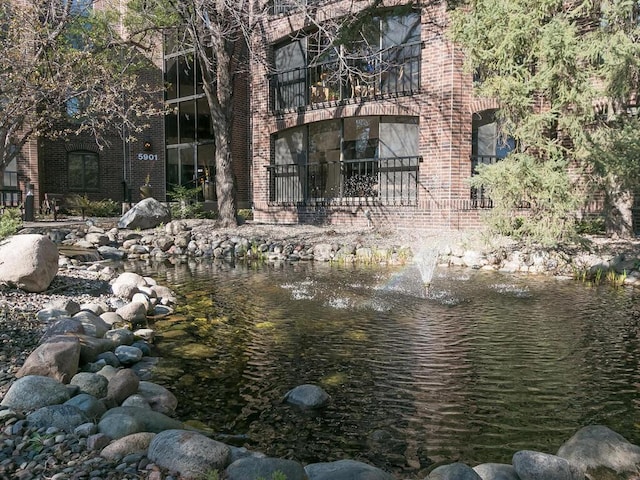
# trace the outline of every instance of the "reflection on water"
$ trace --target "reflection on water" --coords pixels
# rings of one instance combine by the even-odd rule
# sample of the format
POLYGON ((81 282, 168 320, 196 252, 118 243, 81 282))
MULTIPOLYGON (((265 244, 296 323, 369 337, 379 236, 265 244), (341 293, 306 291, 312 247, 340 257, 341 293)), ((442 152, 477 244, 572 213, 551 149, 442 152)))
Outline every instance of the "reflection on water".
POLYGON ((583 425, 602 422, 634 442, 640 441, 636 428, 639 366, 638 323, 629 313, 634 299, 628 290, 585 286, 576 282, 471 271, 437 271, 429 290, 425 292, 418 272, 406 270, 339 268, 317 263, 294 266, 240 266, 195 264, 159 267, 155 274, 187 298, 175 319, 159 323, 161 364, 158 381, 169 385, 178 397, 181 418, 196 418, 221 433, 246 435, 246 446, 276 456, 295 458, 305 463, 353 457, 404 475, 416 475, 432 462, 461 460, 472 465, 486 461, 509 462, 512 454, 521 448, 555 453, 559 445, 583 425), (317 383, 330 393, 334 402, 326 409, 309 415, 281 403, 284 392, 302 383, 317 383))

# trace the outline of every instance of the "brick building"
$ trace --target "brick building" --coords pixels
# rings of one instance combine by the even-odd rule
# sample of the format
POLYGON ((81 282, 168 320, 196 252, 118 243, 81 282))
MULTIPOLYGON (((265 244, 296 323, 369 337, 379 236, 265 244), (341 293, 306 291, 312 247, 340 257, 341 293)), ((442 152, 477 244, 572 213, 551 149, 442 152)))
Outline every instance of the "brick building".
POLYGON ((428 2, 422 5, 381 8, 356 41, 333 45, 321 26, 344 16, 353 3, 340 2, 299 13, 299 3, 276 0, 253 47, 270 59, 270 68, 260 63, 253 64, 251 90, 251 130, 253 199, 254 219, 267 222, 325 222, 337 224, 387 224, 399 227, 455 229, 479 224, 479 210, 490 205, 481 192, 471 190, 466 182, 477 162, 492 162, 506 154, 510 145, 499 145, 491 104, 472 97, 472 76, 462 71, 463 55, 446 37, 447 12, 445 2, 428 2))
MULTIPOLYGON (((344 16, 351 2, 333 2, 327 8, 306 10, 314 16, 312 22, 299 10, 300 2, 273 0, 250 49, 268 62, 252 62, 235 77, 233 135, 234 177, 239 208, 253 208, 255 220, 263 222, 394 225, 398 227, 455 229, 477 225, 482 208, 490 206, 482 191, 472 191, 466 182, 478 162, 493 162, 505 155, 510 146, 497 143, 492 103, 472 97, 472 76, 462 71, 462 54, 446 37, 447 12, 445 2, 428 2, 423 5, 380 7, 360 41, 336 46, 317 26, 344 16)), ((153 60, 158 69, 149 73, 152 82, 165 82, 164 101, 171 111, 165 118, 155 118, 136 143, 126 143, 116 134, 109 147, 99 151, 89 137, 34 141, 23 153, 23 168, 5 172, 3 189, 25 190, 27 179, 34 183, 36 199, 42 201, 45 193, 85 193, 92 199, 109 198, 118 201, 139 200, 138 188, 149 174, 155 198, 164 199, 173 185, 204 186, 201 198, 215 208, 215 196, 206 180, 214 175, 211 121, 193 52, 168 42, 153 60)))

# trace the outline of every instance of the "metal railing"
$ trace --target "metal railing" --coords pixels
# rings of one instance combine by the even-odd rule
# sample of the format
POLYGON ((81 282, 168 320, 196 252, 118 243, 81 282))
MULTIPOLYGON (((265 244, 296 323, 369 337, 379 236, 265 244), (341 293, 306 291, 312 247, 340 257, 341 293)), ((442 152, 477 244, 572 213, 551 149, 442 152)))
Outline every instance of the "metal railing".
POLYGON ((305 106, 339 102, 358 98, 362 99, 388 95, 407 95, 417 92, 420 88, 421 53, 422 42, 408 44, 392 47, 370 56, 359 58, 351 58, 344 64, 337 61, 320 63, 279 72, 271 76, 271 106, 273 111, 283 111, 294 110, 305 106))
MULTIPOLYGON (((470 192, 471 208, 493 208, 493 202, 483 187, 471 187, 470 192)), ((471 176, 477 175, 477 169, 478 165, 491 165, 496 163, 502 159, 494 155, 489 155, 479 156, 475 155, 471 157, 471 176)))
POLYGON ((273 204, 304 205, 332 203, 367 204, 374 202, 383 205, 416 205, 418 197, 418 176, 421 157, 395 157, 376 159, 364 159, 306 164, 275 164, 267 166, 269 185, 269 202, 273 204))

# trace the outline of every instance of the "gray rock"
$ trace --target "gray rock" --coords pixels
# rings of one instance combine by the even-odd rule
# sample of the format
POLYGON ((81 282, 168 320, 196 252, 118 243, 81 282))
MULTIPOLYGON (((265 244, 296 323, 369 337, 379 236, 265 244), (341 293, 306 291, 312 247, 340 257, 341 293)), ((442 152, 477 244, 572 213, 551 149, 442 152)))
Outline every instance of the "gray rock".
POLYGON ((164 387, 148 381, 141 381, 138 388, 138 394, 144 398, 153 410, 154 410, 167 415, 171 415, 174 413, 178 403, 174 394, 164 387))
POLYGON ((393 480, 393 476, 375 467, 362 462, 351 460, 340 460, 340 461, 317 463, 307 465, 304 469, 310 480, 393 480))
POLYGON ((74 406, 80 410, 91 420, 96 420, 102 417, 107 410, 107 409, 103 402, 97 398, 87 393, 81 393, 67 400, 64 404, 74 406))
POLYGON ((512 464, 520 479, 525 480, 584 480, 584 475, 580 476, 576 468, 571 466, 568 461, 563 458, 553 455, 532 451, 525 450, 516 452, 513 456, 512 464))
POLYGON ((82 310, 73 316, 72 318, 80 321, 84 328, 86 336, 87 335, 98 338, 103 338, 106 332, 110 330, 111 326, 94 313, 86 310, 82 310))
POLYGON ((124 365, 131 365, 141 360, 143 356, 143 352, 139 348, 131 346, 124 345, 120 345, 115 349, 114 353, 120 362, 124 365))
POLYGON ((81 410, 76 407, 71 405, 64 404, 62 405, 51 405, 40 408, 29 414, 26 418, 29 424, 34 428, 53 427, 63 431, 71 433, 80 425, 88 422, 89 418, 81 410))
POLYGON ((89 436, 86 443, 87 449, 91 451, 101 450, 109 444, 112 439, 109 436, 102 433, 96 433, 96 434, 89 436))
POLYGON ((109 306, 104 302, 93 302, 89 303, 85 303, 81 305, 81 310, 89 311, 95 315, 99 316, 109 310, 109 306))
POLYGON ((8 284, 29 292, 43 292, 48 288, 58 271, 58 261, 59 255, 57 246, 47 236, 36 234, 13 235, 0 242, 0 283, 8 284))
POLYGON ((127 212, 122 216, 118 222, 118 227, 122 228, 137 229, 135 228, 146 229, 151 229, 163 223, 167 223, 171 221, 171 214, 169 208, 164 205, 154 198, 146 198, 137 203, 127 212))
MULTIPOLYGON (((221 470, 227 466, 230 454, 230 450, 228 446, 195 432, 178 429, 172 429, 157 434, 150 443, 147 454, 149 459, 162 468, 167 468, 180 474, 181 478, 190 479, 200 478, 213 469, 221 470)), ((290 480, 296 479, 286 477, 290 480)), ((246 480, 250 477, 244 477, 246 480)))
POLYGON ((76 427, 73 432, 76 436, 83 438, 89 437, 97 432, 97 425, 92 422, 87 422, 76 427))
POLYGON ((142 432, 133 434, 117 439, 107 446, 103 448, 99 455, 110 460, 119 460, 128 455, 139 453, 146 453, 151 442, 156 435, 155 433, 147 432, 142 432))
POLYGON ((61 383, 49 377, 32 375, 28 375, 16 380, 11 386, 4 397, 0 405, 17 410, 34 410, 46 406, 64 403, 70 398, 67 388, 61 383))
POLYGON ((470 467, 463 463, 459 462, 440 466, 435 469, 428 475, 427 480, 482 480, 482 478, 470 467))
POLYGON ((119 405, 129 396, 137 393, 140 381, 138 376, 130 369, 119 370, 109 381, 107 397, 108 401, 112 402, 119 405))
POLYGON ((251 456, 242 458, 234 462, 226 468, 225 472, 227 480, 244 480, 262 478, 271 478, 275 472, 281 472, 287 480, 307 480, 307 476, 302 465, 296 461, 278 458, 266 457, 255 457, 251 456))
POLYGON ((53 323, 48 326, 41 340, 43 342, 52 337, 59 335, 64 335, 68 333, 81 334, 85 334, 84 327, 80 321, 67 317, 58 317, 53 323))
MULTIPOLYGON (((182 429, 184 425, 180 421, 149 409, 138 407, 117 407, 107 411, 100 420, 100 426, 105 422, 118 423, 109 418, 113 415, 117 415, 120 422, 126 417, 136 421, 141 427, 136 431, 130 431, 129 434, 136 433, 144 431, 158 433, 166 430, 175 429, 182 429)), ((112 435, 113 438, 121 438, 122 435, 116 437, 112 435)))
POLYGON ((114 439, 122 438, 132 434, 140 433, 145 431, 144 424, 141 419, 135 417, 135 416, 123 413, 113 413, 108 416, 104 415, 98 424, 98 431, 114 439))
POLYGON ((124 345, 129 345, 133 344, 134 340, 134 335, 132 331, 126 328, 119 328, 106 332, 105 337, 112 340, 117 346, 124 345))
POLYGON ((81 392, 86 393, 97 398, 103 398, 107 396, 108 380, 103 376, 96 373, 80 372, 71 379, 70 384, 79 386, 81 392))
POLYGON ((50 377, 62 383, 68 383, 78 370, 80 358, 81 348, 79 341, 75 337, 63 336, 56 336, 49 339, 34 350, 29 356, 22 367, 16 372, 16 377, 20 378, 30 375, 36 375, 50 377))
POLYGON ((119 249, 108 245, 105 245, 98 247, 98 252, 102 258, 110 260, 116 260, 116 261, 125 259, 128 254, 124 251, 119 249))
POLYGON ((130 406, 133 407, 138 407, 142 408, 151 409, 149 403, 143 396, 138 394, 135 394, 130 396, 122 402, 121 406, 126 407, 130 406))
POLYGON ((107 365, 111 366, 116 368, 121 366, 120 362, 114 353, 109 351, 110 352, 105 352, 98 355, 96 359, 96 362, 104 361, 107 365))
POLYGON ((473 469, 483 480, 521 480, 512 465, 492 463, 486 463, 475 466, 473 469))
POLYGON ((125 323, 123 318, 115 312, 114 312, 108 311, 110 312, 105 312, 99 316, 104 320, 104 321, 112 327, 115 325, 117 325, 125 323))
POLYGON ((323 243, 322 244, 318 244, 313 247, 314 260, 321 261, 330 261, 333 257, 333 247, 331 244, 323 243))
POLYGON ((59 308, 48 307, 50 308, 44 308, 38 311, 36 315, 38 320, 43 323, 49 323, 57 320, 66 318, 70 318, 71 316, 66 310, 59 308))
POLYGON ((313 409, 316 408, 321 408, 327 405, 331 398, 323 389, 317 386, 309 384, 305 384, 296 387, 285 394, 284 399, 287 403, 301 407, 313 409))
POLYGON ((116 347, 110 339, 98 338, 88 335, 81 335, 77 334, 73 336, 79 340, 81 349, 80 354, 80 359, 81 363, 85 363, 94 362, 97 358, 99 354, 112 350, 116 347))
POLYGON ((145 304, 138 302, 131 302, 117 309, 116 312, 124 321, 129 322, 133 324, 141 323, 146 321, 147 308, 146 308, 145 304))
POLYGON ((62 297, 64 298, 53 299, 43 305, 44 309, 62 310, 68 313, 67 315, 71 316, 79 312, 80 308, 79 304, 75 301, 71 299, 62 297))
POLYGON ((617 473, 630 472, 636 472, 640 466, 640 447, 627 441, 624 437, 603 425, 593 425, 582 428, 559 448, 557 455, 588 474, 598 469, 606 469, 617 473))

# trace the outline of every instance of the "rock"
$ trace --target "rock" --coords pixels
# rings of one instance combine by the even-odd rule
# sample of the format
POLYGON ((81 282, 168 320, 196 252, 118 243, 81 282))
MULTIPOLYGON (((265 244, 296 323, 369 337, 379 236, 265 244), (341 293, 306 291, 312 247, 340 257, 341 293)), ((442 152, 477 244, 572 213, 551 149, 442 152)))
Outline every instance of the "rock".
POLYGON ((98 424, 98 431, 108 436, 113 439, 117 439, 145 431, 144 425, 142 421, 134 416, 122 413, 111 413, 110 415, 106 416, 107 411, 98 424))
POLYGON ((330 261, 333 257, 333 245, 325 243, 314 245, 313 250, 314 260, 321 261, 330 261))
POLYGON ((46 406, 60 404, 69 400, 70 396, 66 386, 50 377, 33 375, 29 375, 16 380, 11 386, 4 397, 0 405, 14 409, 23 411, 34 410, 46 406))
POLYGON ((8 284, 29 292, 42 292, 47 289, 57 274, 59 253, 55 244, 46 236, 35 234, 13 235, 0 242, 0 283, 8 284))
POLYGON ((512 465, 492 463, 485 463, 473 467, 473 470, 484 480, 521 480, 515 471, 512 465))
POLYGON ((171 219, 171 213, 168 207, 167 207, 154 198, 145 198, 136 204, 127 212, 122 216, 118 222, 118 227, 122 228, 137 229, 135 228, 146 229, 151 229, 163 223, 169 223, 171 219))
POLYGON ((15 376, 19 378, 31 375, 50 377, 62 383, 68 383, 78 370, 80 358, 81 347, 77 338, 65 336, 56 336, 49 339, 34 350, 26 360, 24 364, 18 371, 15 376))
POLYGON ((81 392, 85 393, 97 398, 103 398, 107 396, 108 380, 103 376, 96 373, 81 372, 72 377, 70 384, 79 386, 81 392))
POLYGON ((324 390, 317 386, 309 384, 305 384, 296 387, 285 394, 284 401, 290 404, 311 409, 324 407, 329 403, 330 397, 324 390))
POLYGON ((119 325, 125 323, 123 318, 115 312, 114 312, 108 311, 110 312, 104 312, 104 313, 100 315, 100 318, 112 327, 115 325, 119 325))
POLYGON ((116 312, 124 321, 134 324, 142 323, 146 321, 146 316, 147 310, 146 306, 142 303, 138 302, 131 302, 117 309, 116 312))
POLYGON ((118 346, 125 345, 129 345, 133 344, 134 340, 134 334, 129 329, 125 328, 121 328, 107 331, 104 337, 110 339, 118 346))
POLYGON ((63 317, 59 317, 50 325, 49 325, 41 340, 43 342, 52 337, 59 335, 64 335, 68 333, 85 334, 84 327, 80 321, 69 317, 65 318, 63 317))
POLYGON ((317 463, 307 465, 304 469, 310 480, 393 480, 393 476, 375 467, 362 462, 351 460, 340 460, 340 461, 317 463))
POLYGON ((98 247, 98 252, 102 258, 110 260, 116 260, 116 261, 125 259, 128 254, 124 251, 114 247, 105 245, 98 247))
POLYGON ((171 415, 174 413, 178 403, 176 397, 168 390, 166 388, 151 382, 145 381, 141 381, 138 388, 138 394, 144 398, 153 410, 167 415, 171 415))
POLYGON ((102 433, 97 433, 88 437, 86 443, 87 449, 91 451, 101 450, 109 444, 112 439, 109 436, 102 433))
POLYGON ((119 370, 109 381, 108 386, 107 400, 119 405, 129 396, 137 393, 140 381, 138 376, 130 369, 119 370))
POLYGON ((82 437, 89 437, 97 432, 97 426, 92 422, 87 422, 76 427, 73 432, 75 436, 82 437))
MULTIPOLYGON (((427 480, 482 480, 482 478, 470 467, 463 463, 459 462, 441 466, 436 468, 428 475, 427 480)), ((550 476, 548 480, 552 480, 550 476)))
POLYGON ((96 338, 103 338, 106 332, 110 330, 111 326, 93 312, 86 310, 82 310, 73 316, 72 319, 79 320, 82 324, 85 330, 85 334, 96 338))
POLYGON ((73 336, 78 339, 80 343, 80 359, 81 363, 87 363, 95 361, 99 354, 109 351, 115 348, 114 344, 111 340, 102 338, 97 338, 87 335, 79 335, 77 334, 73 336))
POLYGON ((100 454, 103 457, 114 461, 119 460, 128 455, 138 453, 146 453, 150 443, 156 435, 155 433, 147 432, 142 432, 122 437, 117 439, 107 446, 103 448, 100 454))
POLYGON ((307 476, 301 463, 291 460, 268 457, 255 457, 251 456, 242 458, 234 462, 225 469, 225 480, 242 480, 262 478, 268 479, 272 478, 275 472, 281 472, 287 480, 306 480, 307 476))
POLYGON ((123 365, 127 366, 136 363, 141 360, 143 356, 143 352, 139 348, 131 346, 124 345, 120 345, 115 349, 114 353, 118 359, 123 365))
MULTIPOLYGON (((212 470, 222 470, 227 466, 230 455, 230 450, 228 446, 198 433, 179 429, 172 429, 157 434, 150 443, 147 454, 148 458, 161 468, 166 468, 179 473, 181 478, 190 479, 202 478, 212 470)), ((288 480, 296 479, 287 476, 288 480)), ((251 477, 244 477, 245 480, 251 477)))
MULTIPOLYGON (((117 407, 109 410, 101 417, 100 425, 107 421, 114 423, 113 419, 108 419, 113 415, 118 415, 119 422, 127 417, 137 422, 141 425, 141 429, 136 432, 129 433, 136 433, 144 431, 158 433, 166 430, 177 429, 182 429, 184 425, 180 421, 149 409, 137 407, 117 407)), ((120 438, 112 435, 112 438, 120 438)))
POLYGON ((44 308, 39 310, 36 315, 38 320, 44 323, 47 323, 62 319, 70 318, 70 314, 66 310, 57 308, 44 308))
POLYGON ((74 406, 80 410, 91 420, 96 420, 102 417, 107 410, 107 409, 103 402, 97 398, 87 393, 81 393, 67 400, 64 404, 74 406))
POLYGON ((79 409, 72 405, 65 404, 61 405, 51 405, 39 408, 27 416, 28 424, 36 429, 46 427, 53 427, 70 433, 74 431, 76 427, 88 422, 89 418, 79 409))
POLYGON ((557 455, 565 459, 570 463, 593 478, 598 478, 592 474, 597 470, 606 469, 616 473, 637 472, 640 465, 640 447, 629 442, 621 435, 602 425, 593 425, 582 428, 559 448, 557 455))
POLYGON ((513 456, 512 464, 517 474, 521 480, 580 480, 584 479, 584 475, 579 475, 577 468, 571 466, 568 461, 563 458, 553 455, 532 451, 524 450, 516 452, 513 456))
POLYGON ((138 394, 135 394, 130 396, 122 402, 121 406, 126 407, 130 406, 143 408, 152 409, 148 402, 143 396, 138 394))

